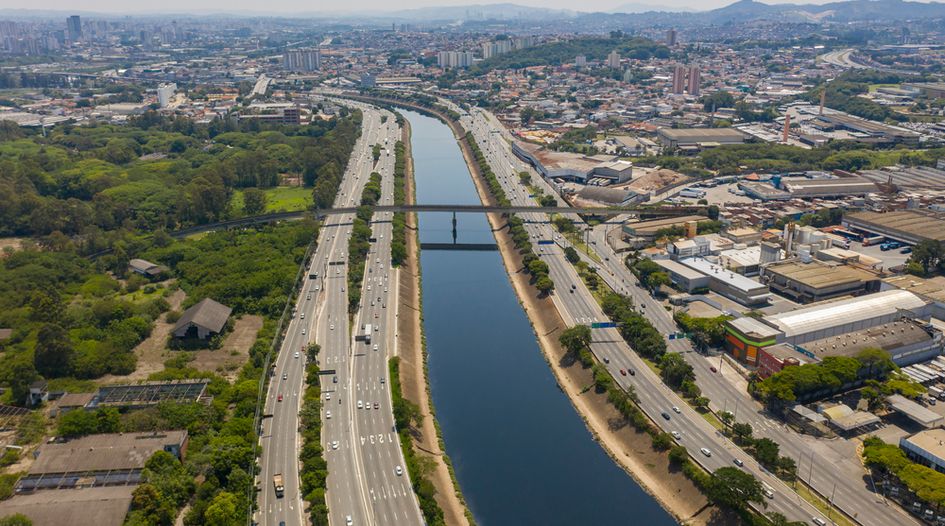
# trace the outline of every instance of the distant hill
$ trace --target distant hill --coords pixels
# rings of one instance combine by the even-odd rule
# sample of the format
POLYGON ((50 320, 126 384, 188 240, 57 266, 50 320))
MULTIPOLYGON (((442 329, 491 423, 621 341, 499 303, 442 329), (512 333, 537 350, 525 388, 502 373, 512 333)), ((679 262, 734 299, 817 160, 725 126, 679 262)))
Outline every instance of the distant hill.
POLYGON ((800 21, 815 22, 828 20, 838 22, 844 22, 874 20, 896 20, 918 18, 934 18, 945 17, 945 4, 936 2, 932 3, 913 2, 901 0, 853 0, 829 3, 820 5, 808 4, 767 4, 753 0, 740 0, 725 7, 697 14, 696 18, 712 23, 743 22, 757 20, 779 20, 796 22, 800 21))
POLYGON ((385 16, 415 20, 477 20, 500 19, 551 19, 570 18, 576 15, 575 11, 544 8, 520 5, 511 3, 502 3, 500 4, 477 4, 457 6, 430 7, 393 11, 384 13, 385 16))
POLYGON ((659 12, 691 12, 695 10, 684 7, 677 7, 661 6, 657 4, 633 3, 625 3, 611 9, 608 9, 607 12, 612 13, 636 13, 659 12))
POLYGON ((669 49, 662 44, 641 37, 623 38, 584 37, 543 44, 502 54, 482 61, 473 66, 469 71, 471 75, 481 75, 493 69, 518 69, 527 67, 548 65, 555 66, 571 62, 579 55, 583 55, 589 60, 602 60, 612 51, 617 51, 621 56, 642 59, 653 57, 667 58, 671 55, 669 49))

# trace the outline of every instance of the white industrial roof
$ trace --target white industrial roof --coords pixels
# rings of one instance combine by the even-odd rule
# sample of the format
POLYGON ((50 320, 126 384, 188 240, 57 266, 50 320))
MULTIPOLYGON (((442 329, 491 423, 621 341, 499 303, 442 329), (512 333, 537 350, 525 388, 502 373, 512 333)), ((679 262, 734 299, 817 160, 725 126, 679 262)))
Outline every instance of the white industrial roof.
POLYGON ((767 322, 778 327, 789 337, 799 334, 807 334, 849 323, 854 323, 879 317, 893 315, 900 310, 918 309, 925 306, 925 302, 913 293, 902 290, 892 290, 806 308, 764 317, 767 322))
POLYGON ((934 427, 940 424, 943 420, 942 416, 898 394, 887 396, 886 402, 895 410, 903 414, 914 421, 926 427, 934 427))
POLYGON ((693 257, 680 260, 680 263, 712 277, 722 280, 734 288, 746 293, 754 292, 761 288, 765 288, 765 286, 755 280, 733 272, 721 266, 701 257, 693 257))
POLYGON ((708 277, 704 274, 672 260, 653 260, 654 263, 667 270, 675 273, 689 280, 694 280, 708 277))

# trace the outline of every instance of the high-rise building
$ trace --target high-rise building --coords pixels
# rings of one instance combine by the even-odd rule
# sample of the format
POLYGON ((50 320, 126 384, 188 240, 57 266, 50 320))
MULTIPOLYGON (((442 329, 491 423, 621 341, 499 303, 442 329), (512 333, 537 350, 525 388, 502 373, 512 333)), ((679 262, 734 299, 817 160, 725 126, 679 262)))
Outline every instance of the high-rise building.
POLYGON ((283 55, 283 65, 286 70, 291 71, 311 72, 320 69, 321 63, 321 59, 320 50, 316 49, 294 49, 285 51, 283 55))
POLYGON ((176 91, 177 87, 175 83, 161 83, 157 89, 157 96, 160 107, 164 108, 168 106, 176 91))
POLYGON ((677 31, 671 28, 667 31, 666 36, 666 44, 669 46, 675 46, 677 42, 677 31))
POLYGON ((700 96, 700 91, 701 82, 700 71, 698 66, 692 66, 689 68, 688 89, 689 95, 694 96, 700 96))
POLYGON ((79 15, 73 15, 67 18, 67 34, 69 41, 73 42, 81 40, 82 35, 82 29, 81 20, 79 15))
POLYGON ((580 67, 585 67, 587 63, 586 56, 584 55, 577 55, 575 58, 575 66, 580 67))
POLYGON ((474 61, 474 53, 466 51, 442 51, 438 53, 438 66, 442 68, 465 68, 471 66, 474 61))
POLYGON ((620 65, 620 54, 615 50, 608 55, 606 63, 608 67, 615 69, 619 69, 620 65))
POLYGON ((672 91, 675 94, 682 94, 685 88, 686 72, 686 68, 681 65, 676 65, 673 72, 673 76, 672 91))

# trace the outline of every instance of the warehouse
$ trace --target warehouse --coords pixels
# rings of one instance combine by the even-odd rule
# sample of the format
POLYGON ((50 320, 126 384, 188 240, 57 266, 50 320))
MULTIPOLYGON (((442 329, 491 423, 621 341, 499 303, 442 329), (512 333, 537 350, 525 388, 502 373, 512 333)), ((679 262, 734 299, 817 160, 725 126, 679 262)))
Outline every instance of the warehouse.
POLYGON ((798 346, 810 342, 872 327, 898 320, 904 317, 927 318, 930 309, 927 303, 911 292, 894 290, 809 307, 789 312, 767 316, 762 319, 765 323, 781 332, 778 342, 788 343, 798 346))
POLYGON ((791 198, 836 198, 850 196, 863 196, 877 191, 876 184, 866 178, 858 177, 850 177, 819 179, 811 179, 799 177, 781 179, 780 188, 789 194, 791 198))
POLYGON ((745 143, 746 135, 734 128, 660 128, 657 133, 659 141, 665 149, 700 149, 722 145, 737 144, 745 143))
POLYGON ((881 290, 905 290, 913 293, 933 304, 932 308, 931 317, 941 320, 945 320, 945 276, 937 276, 929 278, 923 278, 912 275, 901 275, 884 279, 881 285, 881 290))
POLYGON ((846 356, 853 357, 865 349, 882 349, 888 353, 895 364, 901 367, 930 360, 942 353, 943 337, 941 332, 924 323, 905 318, 872 327, 805 343, 797 348, 798 351, 819 361, 828 356, 846 356))
POLYGON ((659 259, 653 261, 667 274, 674 285, 679 289, 689 293, 702 289, 708 289, 710 282, 710 278, 704 274, 672 260, 659 259))
POLYGON ((859 295, 871 290, 878 290, 878 275, 864 270, 843 264, 815 260, 805 263, 797 260, 768 264, 762 270, 762 282, 766 284, 774 291, 801 303, 812 303, 846 295, 859 295))
POLYGON ((549 179, 557 178, 584 183, 593 178, 600 178, 608 180, 613 183, 623 183, 629 181, 632 177, 633 164, 611 155, 602 155, 588 156, 574 153, 553 151, 534 144, 515 141, 512 146, 513 153, 522 160, 532 165, 544 178, 549 179))
POLYGON ((862 212, 846 215, 842 219, 843 226, 848 229, 853 229, 875 235, 881 235, 894 240, 910 244, 916 244, 925 240, 932 240, 945 241, 945 214, 933 212, 928 210, 907 209, 883 213, 871 212, 862 212))
POLYGON ((736 273, 701 257, 681 259, 680 263, 709 277, 710 279, 709 286, 710 290, 748 307, 762 305, 766 305, 770 297, 770 292, 768 287, 754 280, 736 273))
POLYGON ((880 169, 859 171, 860 175, 878 184, 886 184, 890 183, 901 190, 945 190, 945 170, 930 167, 918 166, 914 167, 892 166, 880 169))
POLYGON ((899 446, 905 452, 907 457, 916 462, 936 470, 945 474, 945 429, 937 428, 925 430, 908 437, 904 437, 900 438, 899 446))
POLYGON ((623 225, 622 230, 626 236, 644 238, 648 240, 653 240, 659 231, 671 228, 683 228, 690 222, 696 223, 709 221, 708 217, 696 215, 687 215, 689 216, 673 217, 644 221, 628 222, 623 225))

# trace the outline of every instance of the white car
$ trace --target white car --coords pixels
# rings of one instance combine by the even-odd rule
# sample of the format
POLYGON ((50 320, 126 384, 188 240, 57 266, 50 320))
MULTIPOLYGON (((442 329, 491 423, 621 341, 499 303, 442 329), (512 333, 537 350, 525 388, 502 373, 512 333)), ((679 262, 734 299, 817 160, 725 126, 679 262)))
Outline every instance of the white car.
POLYGON ((374 344, 373 346, 373 350, 376 351, 378 351, 378 344, 374 344))
POLYGON ((677 431, 672 431, 671 434, 672 435, 674 439, 678 440, 681 439, 681 434, 677 431))
POLYGON ((306 333, 306 329, 304 328, 302 328, 301 333, 303 335, 307 334, 306 333))
POLYGON ((675 406, 673 406, 672 409, 675 413, 680 414, 681 414, 681 411, 679 407, 675 406))
POLYGON ((363 407, 363 403, 360 399, 359 401, 358 399, 357 406, 358 409, 362 409, 363 407))
POLYGON ((700 448, 701 453, 705 456, 707 457, 711 457, 712 455, 711 451, 709 449, 702 447, 704 448, 700 448))
POLYGON ((300 313, 300 318, 302 319, 306 318, 305 317, 304 313, 300 313))
POLYGON ((400 465, 397 465, 395 468, 395 473, 399 476, 403 475, 403 471, 400 465))
POLYGON ((326 419, 330 419, 331 417, 331 412, 332 411, 328 410, 326 412, 326 419))
POLYGON ((334 324, 330 324, 330 330, 334 330, 334 324))
POLYGON ((339 442, 337 441, 332 441, 331 443, 331 447, 333 450, 337 450, 339 445, 339 442))
POLYGON ((331 400, 331 393, 326 393, 326 398, 324 399, 328 400, 331 400))
POLYGON ((299 358, 299 352, 297 351, 295 352, 294 353, 294 358, 299 358))
POLYGON ((353 525, 353 521, 351 516, 349 515, 345 517, 346 525, 347 526, 351 526, 353 525))

